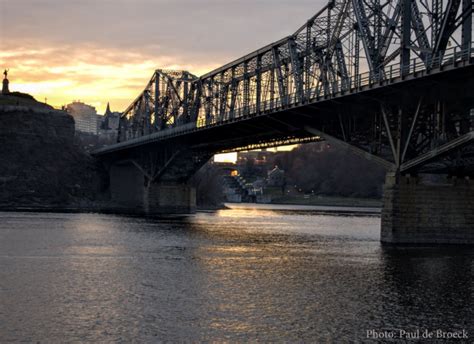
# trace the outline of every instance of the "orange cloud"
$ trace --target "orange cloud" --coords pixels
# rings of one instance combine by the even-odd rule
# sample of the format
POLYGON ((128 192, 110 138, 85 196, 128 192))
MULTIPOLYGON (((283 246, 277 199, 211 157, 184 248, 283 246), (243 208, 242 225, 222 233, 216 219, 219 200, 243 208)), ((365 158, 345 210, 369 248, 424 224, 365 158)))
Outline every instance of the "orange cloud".
POLYGON ((130 104, 143 89, 156 68, 185 69, 195 74, 200 75, 220 65, 196 62, 188 64, 181 56, 154 56, 137 52, 126 52, 112 48, 105 48, 90 44, 83 44, 71 46, 57 45, 44 46, 28 41, 2 42, 4 48, 0 52, 0 67, 10 69, 9 77, 11 84, 11 90, 29 93, 41 101, 47 100, 49 104, 58 107, 74 100, 80 100, 96 107, 99 113, 104 113, 107 102, 110 102, 113 110, 122 111, 130 104))

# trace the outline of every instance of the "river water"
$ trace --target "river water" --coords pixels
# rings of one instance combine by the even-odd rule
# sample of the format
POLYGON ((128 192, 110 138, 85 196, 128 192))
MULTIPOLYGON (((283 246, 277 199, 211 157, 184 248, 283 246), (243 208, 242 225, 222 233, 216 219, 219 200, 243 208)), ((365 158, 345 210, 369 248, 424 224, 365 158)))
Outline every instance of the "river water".
POLYGON ((466 330, 474 340, 474 248, 386 248, 379 243, 380 215, 321 214, 316 211, 257 209, 231 209, 185 217, 151 219, 93 214, 0 213, 0 342, 88 342, 225 341, 330 342, 343 343, 368 341, 367 331, 466 330))

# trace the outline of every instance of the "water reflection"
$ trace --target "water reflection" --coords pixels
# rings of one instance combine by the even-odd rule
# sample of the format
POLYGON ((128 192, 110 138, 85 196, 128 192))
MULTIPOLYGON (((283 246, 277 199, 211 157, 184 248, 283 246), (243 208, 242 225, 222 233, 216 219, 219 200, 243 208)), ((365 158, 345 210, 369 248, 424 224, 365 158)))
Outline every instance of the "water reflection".
POLYGON ((257 209, 252 210, 232 209, 188 217, 153 219, 87 214, 44 214, 0 213, 0 341, 42 341, 46 342, 87 341, 109 342, 122 341, 154 342, 158 340, 201 341, 229 340, 236 341, 345 342, 366 341, 366 331, 417 327, 451 329, 472 329, 474 259, 472 249, 448 250, 437 248, 392 249, 379 245, 379 216, 342 216, 257 209))
POLYGON ((392 323, 397 324, 399 328, 414 329, 418 328, 434 330, 440 329, 448 331, 465 329, 474 334, 473 312, 474 300, 473 268, 474 254, 472 248, 465 248, 419 247, 417 248, 384 248, 382 259, 385 269, 384 282, 391 293, 387 294, 388 300, 384 303, 391 306, 386 318, 392 323))

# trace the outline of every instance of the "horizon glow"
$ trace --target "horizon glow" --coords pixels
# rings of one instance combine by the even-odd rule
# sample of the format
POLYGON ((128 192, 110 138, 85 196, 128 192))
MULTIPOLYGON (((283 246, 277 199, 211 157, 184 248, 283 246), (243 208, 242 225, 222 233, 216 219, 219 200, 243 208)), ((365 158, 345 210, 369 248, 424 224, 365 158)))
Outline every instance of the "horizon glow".
POLYGON ((231 61, 292 33, 325 3, 320 0, 296 0, 291 3, 272 0, 218 2, 211 0, 192 2, 188 0, 114 0, 78 0, 74 1, 52 0, 0 0, 0 69, 9 68, 10 90, 29 93, 39 101, 47 100, 48 104, 58 107, 79 100, 95 107, 100 115, 109 101, 112 111, 123 111, 145 87, 155 69, 173 69, 186 70, 199 76, 231 61))

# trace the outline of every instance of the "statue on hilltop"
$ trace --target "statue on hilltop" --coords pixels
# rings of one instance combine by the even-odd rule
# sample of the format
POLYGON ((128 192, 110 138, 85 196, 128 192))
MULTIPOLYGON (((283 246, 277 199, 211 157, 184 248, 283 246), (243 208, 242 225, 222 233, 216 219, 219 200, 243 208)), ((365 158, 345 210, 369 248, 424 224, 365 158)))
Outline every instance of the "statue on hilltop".
POLYGON ((8 71, 10 70, 5 69, 3 73, 4 75, 2 91, 3 96, 4 95, 8 95, 10 93, 9 88, 9 81, 7 77, 8 75, 8 71))

